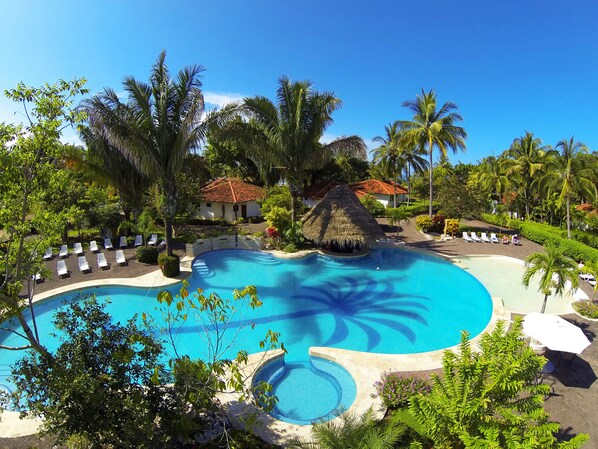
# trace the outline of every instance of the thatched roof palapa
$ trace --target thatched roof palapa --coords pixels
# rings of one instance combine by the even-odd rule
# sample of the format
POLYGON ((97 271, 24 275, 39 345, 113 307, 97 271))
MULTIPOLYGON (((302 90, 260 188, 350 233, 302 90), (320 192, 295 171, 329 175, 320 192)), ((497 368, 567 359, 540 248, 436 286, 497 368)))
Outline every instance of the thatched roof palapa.
POLYGON ((332 244, 340 246, 351 247, 359 245, 368 246, 386 237, 380 226, 375 219, 360 201, 352 190, 345 185, 339 185, 330 190, 319 203, 302 218, 304 236, 319 246, 332 244))

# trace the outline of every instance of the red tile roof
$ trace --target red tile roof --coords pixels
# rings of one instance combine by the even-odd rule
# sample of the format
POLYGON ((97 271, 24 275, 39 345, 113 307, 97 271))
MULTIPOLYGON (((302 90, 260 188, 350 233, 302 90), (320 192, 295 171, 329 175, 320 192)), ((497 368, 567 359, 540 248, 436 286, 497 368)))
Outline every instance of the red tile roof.
POLYGON ((265 192, 263 188, 246 182, 238 178, 223 177, 205 185, 201 190, 204 201, 211 202, 231 203, 233 204, 253 201, 265 198, 265 192))
MULTIPOLYGON (((362 196, 366 194, 378 194, 393 195, 395 192, 393 182, 386 182, 374 179, 367 180, 352 184, 349 187, 356 193, 358 197, 362 196)), ((407 190, 398 184, 396 184, 396 194, 408 194, 407 190)))
POLYGON ((325 181, 327 182, 322 182, 308 186, 305 192, 304 191, 305 198, 309 199, 318 200, 323 198, 331 189, 340 184, 335 181, 325 181))

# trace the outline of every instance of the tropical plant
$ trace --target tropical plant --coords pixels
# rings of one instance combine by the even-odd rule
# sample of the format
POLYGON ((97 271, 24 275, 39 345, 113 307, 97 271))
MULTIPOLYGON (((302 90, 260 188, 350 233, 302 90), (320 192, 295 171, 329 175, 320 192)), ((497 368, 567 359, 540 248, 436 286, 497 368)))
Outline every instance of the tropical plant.
POLYGON ((506 170, 506 175, 515 183, 523 196, 526 220, 530 218, 530 206, 532 194, 532 188, 535 178, 536 173, 543 169, 544 158, 547 148, 542 145, 541 139, 534 137, 533 133, 526 132, 524 136, 515 139, 506 154, 507 158, 502 162, 506 170))
POLYGON ((400 372, 393 372, 389 371, 382 374, 381 379, 374 384, 377 393, 386 407, 394 409, 402 408, 408 406, 411 397, 418 394, 425 394, 429 393, 431 386, 429 382, 424 379, 411 375, 405 375, 400 372))
POLYGON ((66 152, 65 145, 59 140, 65 127, 78 125, 84 117, 80 110, 73 107, 74 98, 86 92, 84 79, 75 79, 69 82, 61 80, 53 85, 46 84, 38 88, 29 87, 21 83, 16 88, 4 92, 7 98, 22 105, 27 122, 19 127, 0 123, 0 165, 2 172, 0 179, 0 228, 5 232, 0 251, 0 322, 16 317, 23 332, 14 331, 14 335, 24 340, 21 346, 0 345, 3 349, 25 349, 32 348, 41 353, 49 354, 39 338, 32 302, 35 285, 31 277, 37 273, 48 274, 40 256, 63 231, 69 204, 60 210, 50 211, 46 199, 47 192, 59 187, 58 183, 62 178, 58 173, 57 161, 61 160, 66 152), (30 325, 24 314, 26 307, 31 311, 32 324, 30 325), (24 290, 28 295, 22 297, 24 290))
POLYGON ((393 226, 397 223, 397 236, 399 232, 399 226, 402 221, 407 221, 410 215, 405 206, 397 208, 390 208, 386 209, 386 216, 388 220, 389 226, 393 226))
POLYGON ((490 199, 500 201, 510 184, 509 180, 502 165, 502 160, 492 155, 484 158, 480 162, 475 173, 480 186, 485 192, 489 192, 490 199))
POLYGON ((402 130, 403 136, 402 141, 409 147, 415 147, 427 152, 429 157, 429 168, 430 172, 429 181, 429 216, 432 217, 433 189, 433 150, 436 146, 440 152, 441 158, 446 158, 448 148, 455 152, 465 149, 465 141, 467 134, 463 127, 457 126, 456 122, 462 121, 462 117, 456 112, 457 106, 454 102, 446 102, 438 110, 437 105, 437 94, 433 89, 426 93, 423 89, 421 95, 417 95, 415 101, 405 101, 402 106, 409 109, 414 115, 411 121, 396 121, 402 130))
POLYGON ((400 146, 400 140, 401 136, 399 128, 399 124, 397 122, 385 126, 386 137, 377 136, 371 140, 382 145, 373 150, 373 159, 374 163, 382 162, 389 170, 393 185, 393 207, 397 208, 397 202, 396 185, 399 173, 402 171, 404 161, 401 158, 402 150, 400 146))
POLYGON ((296 222, 297 201, 303 193, 303 186, 311 170, 318 168, 331 159, 339 155, 359 156, 364 159, 366 146, 361 138, 357 136, 342 137, 325 144, 321 142, 324 132, 332 123, 332 113, 340 108, 342 103, 332 92, 316 92, 309 81, 292 82, 284 75, 279 80, 276 105, 266 97, 258 96, 244 99, 244 109, 250 119, 246 122, 238 122, 236 127, 229 128, 229 137, 241 142, 246 150, 264 165, 275 168, 280 168, 291 193, 291 219, 296 222))
POLYGON ((556 150, 560 150, 560 154, 556 151, 550 151, 548 155, 546 171, 543 178, 543 182, 549 185, 549 193, 554 190, 558 192, 558 198, 557 205, 562 206, 564 201, 566 209, 567 238, 571 239, 571 218, 570 214, 571 202, 578 194, 589 199, 595 199, 597 194, 594 172, 593 167, 583 165, 581 155, 587 153, 587 148, 582 142, 576 142, 572 136, 569 140, 562 140, 557 143, 556 150))
POLYGON ((100 303, 92 296, 72 303, 65 309, 57 311, 54 318, 54 327, 61 333, 60 344, 49 357, 33 352, 16 363, 13 372, 16 388, 14 399, 23 416, 43 417, 43 429, 53 434, 60 442, 73 435, 82 436, 91 443, 91 447, 151 447, 151 443, 158 444, 164 436, 156 424, 161 418, 167 418, 169 408, 163 385, 168 382, 167 372, 159 360, 163 347, 152 331, 139 328, 134 317, 123 324, 113 322, 105 309, 105 303, 100 303))
POLYGON ((165 62, 166 53, 162 51, 153 67, 147 84, 132 77, 126 77, 122 86, 128 97, 127 102, 122 102, 115 91, 108 88, 85 103, 85 109, 89 115, 89 124, 111 144, 136 165, 140 171, 153 181, 159 184, 162 195, 161 208, 164 215, 167 253, 172 256, 173 221, 177 210, 177 192, 176 175, 181 171, 185 157, 190 151, 196 148, 205 135, 209 126, 224 117, 228 117, 235 106, 224 107, 218 114, 210 113, 204 116, 205 112, 200 77, 203 67, 196 65, 181 69, 175 78, 171 77, 165 62))
POLYGON ((359 200, 371 214, 375 217, 379 217, 384 215, 384 205, 377 200, 372 194, 366 194, 359 199, 359 200))
POLYGON ((95 129, 90 127, 84 127, 79 131, 88 151, 77 161, 78 166, 90 173, 93 178, 103 185, 112 185, 118 193, 125 220, 135 220, 143 207, 142 195, 150 185, 150 179, 139 170, 128 158, 95 129))
POLYGON ((543 408, 543 399, 550 386, 537 382, 537 377, 545 362, 544 358, 535 354, 524 341, 521 328, 521 319, 517 319, 511 328, 507 330, 504 322, 500 321, 492 332, 483 334, 479 344, 479 350, 474 350, 466 332, 463 333, 458 352, 446 350, 443 357, 443 376, 433 375, 433 385, 430 394, 412 396, 409 412, 417 421, 425 434, 433 440, 435 448, 444 449, 477 448, 499 448, 512 449, 525 447, 531 449, 566 448, 578 448, 589 438, 582 433, 565 443, 557 443, 554 434, 559 428, 559 424, 551 421, 543 408))
POLYGON ((539 274, 539 291, 544 294, 544 298, 541 313, 545 312, 548 297, 554 292, 557 295, 562 295, 568 280, 571 284, 571 288, 576 289, 579 283, 577 263, 572 259, 564 255, 564 247, 549 243, 545 245, 546 252, 537 252, 530 255, 526 258, 525 265, 525 269, 522 282, 528 288, 532 278, 539 274))
POLYGON ((323 423, 315 424, 312 429, 312 441, 304 441, 296 439, 291 441, 290 448, 325 449, 393 449, 407 430, 404 426, 392 420, 385 424, 377 422, 374 418, 371 409, 359 417, 349 413, 344 414, 340 416, 340 421, 334 420, 323 423))

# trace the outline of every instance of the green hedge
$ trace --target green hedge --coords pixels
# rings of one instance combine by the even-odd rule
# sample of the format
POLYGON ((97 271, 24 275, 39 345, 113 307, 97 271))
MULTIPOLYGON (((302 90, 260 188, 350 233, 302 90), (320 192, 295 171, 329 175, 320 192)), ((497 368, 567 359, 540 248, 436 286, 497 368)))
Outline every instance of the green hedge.
POLYGON ((159 251, 156 247, 150 246, 142 246, 136 249, 136 257, 139 262, 150 264, 156 264, 158 260, 159 251))
POLYGON ((560 229, 545 224, 519 220, 505 220, 490 214, 482 214, 482 219, 486 222, 504 227, 508 224, 510 228, 515 230, 527 239, 542 245, 549 243, 563 247, 565 255, 577 261, 591 261, 598 262, 598 250, 578 241, 568 239, 562 236, 560 229))
POLYGON ((161 253, 158 258, 158 263, 162 270, 164 276, 169 277, 177 277, 180 273, 180 261, 178 256, 169 256, 165 253, 161 253))
MULTIPOLYGON (((421 203, 416 203, 408 205, 408 206, 404 204, 397 208, 387 208, 386 210, 387 216, 392 210, 399 209, 404 211, 407 213, 408 217, 412 217, 417 215, 426 214, 429 212, 429 207, 428 203, 419 202, 421 203)), ((436 213, 439 208, 439 204, 433 202, 433 212, 436 213)))

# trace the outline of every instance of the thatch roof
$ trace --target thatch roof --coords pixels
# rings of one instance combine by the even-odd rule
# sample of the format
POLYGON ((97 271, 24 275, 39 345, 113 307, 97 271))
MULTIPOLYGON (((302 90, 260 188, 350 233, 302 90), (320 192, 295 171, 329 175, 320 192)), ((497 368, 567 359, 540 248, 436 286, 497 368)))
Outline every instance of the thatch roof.
POLYGON ((304 236, 318 245, 324 245, 333 244, 341 246, 355 246, 359 244, 363 246, 368 246, 386 237, 376 220, 359 200, 353 191, 345 185, 339 185, 330 190, 321 201, 302 218, 304 236))

